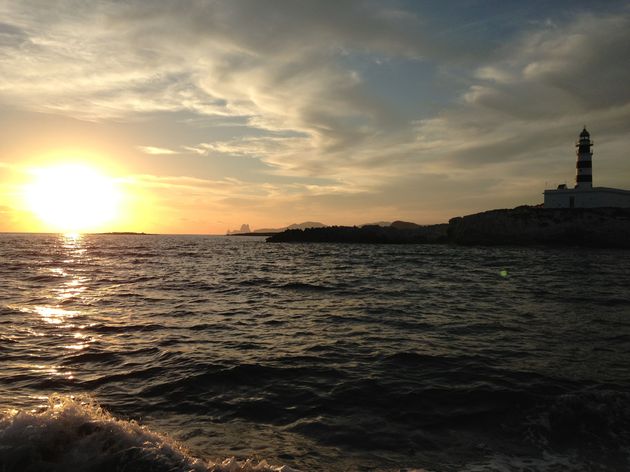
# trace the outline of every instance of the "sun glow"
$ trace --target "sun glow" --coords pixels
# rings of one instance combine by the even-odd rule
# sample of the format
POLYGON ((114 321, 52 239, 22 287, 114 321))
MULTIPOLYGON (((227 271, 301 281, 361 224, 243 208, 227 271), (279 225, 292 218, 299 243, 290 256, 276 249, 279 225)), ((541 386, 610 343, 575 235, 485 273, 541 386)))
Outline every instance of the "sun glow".
POLYGON ((82 164, 62 164, 54 166, 32 169, 33 180, 24 186, 24 197, 29 210, 35 214, 50 230, 70 233, 102 230, 106 224, 113 222, 118 216, 120 202, 122 195, 114 180, 93 168, 82 164))

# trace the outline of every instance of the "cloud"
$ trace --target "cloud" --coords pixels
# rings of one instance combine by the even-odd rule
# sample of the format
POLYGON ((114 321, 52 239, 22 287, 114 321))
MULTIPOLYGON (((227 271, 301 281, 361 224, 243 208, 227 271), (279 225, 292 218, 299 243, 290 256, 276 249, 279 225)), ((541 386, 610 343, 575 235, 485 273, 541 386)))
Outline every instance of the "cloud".
MULTIPOLYGON (((13 97, 32 106, 78 114, 92 118, 124 116, 130 112, 191 109, 204 114, 235 115, 263 115, 266 103, 277 103, 273 89, 285 84, 308 92, 353 77, 336 66, 335 58, 355 49, 411 56, 421 54, 418 22, 414 15, 358 1, 344 1, 333 4, 296 1, 244 1, 220 2, 183 1, 77 4, 73 2, 58 2, 53 11, 48 2, 27 1, 0 6, 3 16, 14 21, 2 25, 1 31, 16 39, 4 50, 1 65, 7 75, 3 87, 5 99, 13 97)), ((295 107, 299 107, 302 95, 294 95, 295 107)), ((307 93, 303 98, 313 100, 307 93)))
MULTIPOLYGON (((593 123, 599 136, 619 148, 628 141, 626 125, 630 120, 630 62, 630 20, 627 8, 601 14, 579 13, 532 24, 486 52, 464 36, 444 35, 421 10, 404 10, 398 2, 352 1, 320 2, 293 0, 180 1, 144 2, 55 3, 27 1, 2 3, 0 10, 5 23, 0 26, 0 99, 3 103, 40 111, 52 111, 91 120, 130 120, 147 113, 185 111, 197 117, 222 117, 239 122, 240 130, 209 139, 174 143, 166 148, 145 146, 140 149, 148 154, 195 153, 200 155, 245 156, 263 161, 282 176, 327 177, 337 182, 329 187, 287 187, 286 199, 344 191, 356 196, 369 189, 396 188, 396 183, 410 177, 433 198, 450 198, 450 192, 464 192, 461 182, 477 182, 465 191, 499 191, 507 181, 524 193, 525 185, 513 184, 519 179, 532 185, 550 170, 565 173, 557 155, 571 154, 572 141, 580 125, 593 123), (374 82, 366 63, 377 64, 381 74, 397 62, 421 65, 436 89, 443 87, 449 99, 433 105, 431 113, 419 108, 430 106, 418 100, 418 112, 404 112, 382 92, 394 85, 374 82), (430 184, 433 175, 449 175, 448 184, 434 189, 430 184)), ((246 184, 220 181, 208 185, 217 196, 250 199, 246 184)), ((277 195, 278 188, 252 186, 255 195, 277 195)))
POLYGON ((20 28, 10 24, 6 23, 0 22, 0 47, 9 48, 18 48, 24 45, 29 42, 29 38, 27 34, 20 28))
MULTIPOLYGON (((426 55, 438 42, 426 39, 418 16, 389 5, 363 1, 319 2, 295 1, 267 1, 191 2, 144 2, 84 4, 59 1, 53 11, 47 2, 29 1, 3 4, 0 13, 11 21, 6 29, 22 35, 0 55, 0 70, 5 78, 0 86, 0 100, 11 105, 64 114, 89 120, 130 119, 142 113, 186 111, 208 116, 244 117, 251 128, 270 134, 259 158, 289 174, 316 175, 338 175, 334 160, 342 168, 354 166, 362 148, 399 139, 394 137, 405 125, 405 119, 393 107, 373 97, 363 83, 361 74, 343 64, 348 55, 359 53, 380 54, 415 59, 426 55), (290 132, 305 138, 279 141, 273 134, 290 132)), ((243 142, 243 152, 252 147, 252 141, 243 142)), ((197 149, 196 143, 179 143, 197 149)))
POLYGON ((135 174, 117 178, 118 183, 137 189, 149 189, 159 191, 162 198, 168 201, 174 195, 193 197, 203 196, 217 200, 229 198, 238 198, 242 200, 247 200, 256 205, 261 205, 261 198, 269 198, 273 201, 292 200, 304 198, 315 195, 348 195, 357 192, 339 184, 316 184, 294 183, 283 185, 250 182, 232 178, 214 179, 206 179, 184 176, 159 176, 148 174, 135 174))
POLYGON ((519 40, 504 48, 503 57, 492 63, 480 65, 475 72, 475 79, 462 96, 459 104, 443 111, 440 116, 419 123, 418 134, 433 149, 440 148, 438 155, 443 162, 459 166, 472 167, 514 162, 540 163, 550 157, 550 152, 571 154, 571 143, 583 124, 588 124, 607 139, 621 139, 626 133, 624 124, 630 122, 630 91, 626 85, 630 72, 630 63, 625 59, 630 53, 630 15, 626 13, 607 16, 580 14, 566 24, 525 32, 519 40))
POLYGON ((178 154, 178 152, 170 149, 166 148, 151 146, 137 146, 137 150, 138 149, 144 153, 152 155, 169 155, 178 154))

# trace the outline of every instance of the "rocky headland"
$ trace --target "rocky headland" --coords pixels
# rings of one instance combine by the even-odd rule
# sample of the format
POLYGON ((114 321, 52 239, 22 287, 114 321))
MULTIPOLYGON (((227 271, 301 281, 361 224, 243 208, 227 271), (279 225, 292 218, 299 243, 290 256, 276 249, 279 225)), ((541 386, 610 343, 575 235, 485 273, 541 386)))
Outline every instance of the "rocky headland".
POLYGON ((446 242, 448 224, 422 226, 412 223, 397 221, 388 226, 370 225, 359 226, 334 226, 319 228, 310 228, 302 230, 297 229, 284 231, 268 238, 267 242, 327 242, 360 243, 401 244, 435 243, 446 242))
POLYGON ((540 207, 521 206, 513 209, 493 210, 451 219, 448 226, 448 239, 450 243, 466 245, 553 245, 630 248, 630 208, 599 208, 547 209, 540 207))
POLYGON ((445 243, 461 245, 552 245, 615 248, 630 248, 630 208, 595 208, 547 209, 536 206, 522 206, 512 209, 493 210, 451 219, 447 224, 428 225, 424 226, 398 221, 386 227, 378 226, 349 227, 343 226, 288 230, 274 235, 266 240, 270 242, 332 242, 355 243, 410 244, 445 243))

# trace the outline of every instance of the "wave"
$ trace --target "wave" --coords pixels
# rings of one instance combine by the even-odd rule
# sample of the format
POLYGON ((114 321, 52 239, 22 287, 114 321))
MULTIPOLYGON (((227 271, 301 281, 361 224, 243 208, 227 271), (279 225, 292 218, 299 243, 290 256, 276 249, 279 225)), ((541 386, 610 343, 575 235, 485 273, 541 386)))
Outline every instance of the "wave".
POLYGON ((64 279, 66 276, 62 275, 40 274, 39 275, 35 275, 24 277, 25 282, 26 281, 33 282, 53 282, 64 279))
POLYGON ((282 289, 302 291, 327 291, 332 290, 332 287, 327 286, 323 285, 300 282, 289 282, 282 284, 278 285, 278 288, 282 289))
POLYGON ((297 472, 287 466, 271 466, 265 461, 257 462, 250 459, 243 461, 230 458, 218 463, 194 457, 187 452, 183 446, 168 436, 152 431, 136 422, 117 419, 103 409, 92 399, 86 396, 71 397, 54 394, 49 398, 47 407, 41 411, 23 410, 4 411, 0 417, 0 470, 7 472, 64 471, 89 472, 132 470, 138 472, 148 471, 163 472, 297 472))

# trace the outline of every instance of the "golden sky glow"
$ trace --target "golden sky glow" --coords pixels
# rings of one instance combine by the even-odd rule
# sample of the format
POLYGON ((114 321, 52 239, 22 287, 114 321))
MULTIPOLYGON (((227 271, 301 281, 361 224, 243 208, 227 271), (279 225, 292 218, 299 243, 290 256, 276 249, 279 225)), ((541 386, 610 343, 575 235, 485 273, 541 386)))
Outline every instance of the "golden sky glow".
POLYGON ((575 170, 574 140, 585 124, 594 138, 594 186, 629 188, 630 61, 630 11, 626 0, 568 0, 524 2, 431 2, 349 0, 345 2, 265 0, 78 2, 67 0, 8 0, 0 8, 0 231, 128 231, 217 234, 249 224, 252 229, 277 228, 306 221, 354 225, 399 219, 424 224, 446 222, 449 218, 489 209, 541 203, 544 189, 573 181, 575 170), (71 177, 49 169, 70 164, 91 167, 96 174, 71 177))

